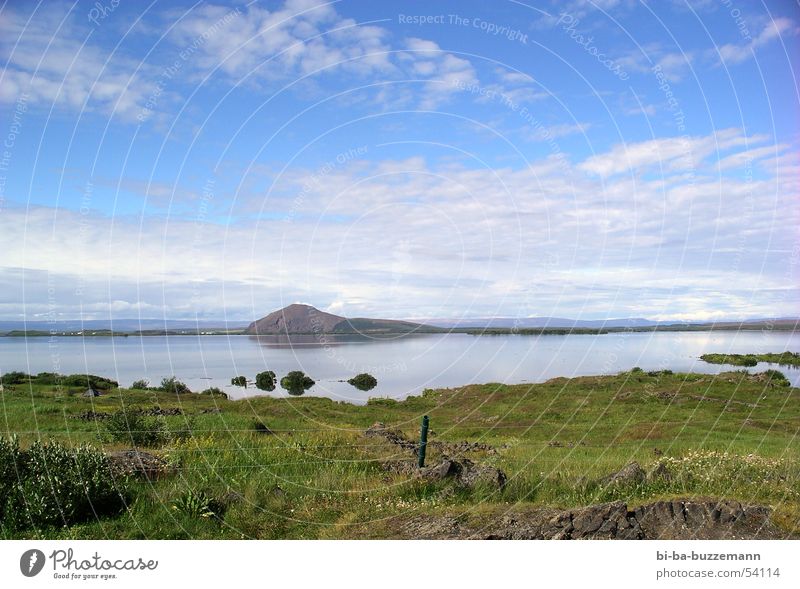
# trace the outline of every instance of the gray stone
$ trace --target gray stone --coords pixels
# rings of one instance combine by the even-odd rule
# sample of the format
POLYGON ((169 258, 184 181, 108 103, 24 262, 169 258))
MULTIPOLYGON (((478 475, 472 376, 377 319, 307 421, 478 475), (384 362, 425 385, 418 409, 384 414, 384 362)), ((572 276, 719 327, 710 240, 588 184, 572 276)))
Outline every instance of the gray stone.
POLYGON ((634 461, 628 464, 619 471, 611 474, 601 479, 600 483, 604 485, 629 484, 645 482, 646 477, 646 473, 638 463, 634 461))

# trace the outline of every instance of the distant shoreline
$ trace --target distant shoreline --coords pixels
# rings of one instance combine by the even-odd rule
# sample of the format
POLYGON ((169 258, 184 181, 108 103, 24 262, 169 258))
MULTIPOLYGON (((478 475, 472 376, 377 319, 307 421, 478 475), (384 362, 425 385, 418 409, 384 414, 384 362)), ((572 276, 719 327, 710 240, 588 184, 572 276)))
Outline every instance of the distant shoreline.
POLYGON ((376 331, 266 333, 257 335, 246 333, 245 329, 204 328, 198 329, 116 331, 110 330, 16 330, 0 333, 0 337, 128 337, 181 336, 248 336, 252 337, 331 336, 348 336, 356 335, 379 336, 462 334, 481 336, 506 335, 536 336, 541 335, 601 335, 619 333, 737 331, 800 332, 800 325, 791 323, 726 323, 716 324, 712 323, 696 324, 672 324, 668 325, 595 328, 586 327, 522 328, 500 328, 496 327, 478 328, 470 327, 458 328, 426 328, 410 331, 395 332, 386 330, 376 331))

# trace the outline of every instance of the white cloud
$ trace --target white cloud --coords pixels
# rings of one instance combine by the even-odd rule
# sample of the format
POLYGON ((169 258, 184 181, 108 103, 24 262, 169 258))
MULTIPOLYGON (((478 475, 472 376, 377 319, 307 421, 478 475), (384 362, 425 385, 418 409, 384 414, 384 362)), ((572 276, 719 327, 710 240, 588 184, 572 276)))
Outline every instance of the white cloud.
POLYGON ((355 20, 341 17, 330 3, 308 0, 288 0, 280 7, 271 11, 258 5, 251 4, 237 9, 236 17, 219 24, 232 9, 226 7, 208 4, 198 7, 177 23, 173 30, 172 39, 177 46, 191 46, 199 36, 212 29, 215 33, 209 36, 197 47, 196 56, 192 56, 193 64, 204 73, 217 69, 237 81, 252 72, 257 76, 269 79, 291 79, 321 71, 328 73, 341 70, 362 74, 391 71, 393 67, 389 60, 389 48, 385 42, 387 31, 381 27, 357 24, 355 20))
POLYGON ((793 34, 796 30, 791 20, 784 18, 777 18, 768 22, 757 36, 753 38, 746 44, 727 44, 723 45, 718 48, 718 54, 722 61, 728 64, 738 64, 752 57, 757 49, 779 38, 791 30, 793 34))
POLYGON ((0 54, 6 62, 0 85, 0 102, 12 102, 25 93, 29 103, 55 106, 77 110, 83 108, 108 114, 116 114, 127 120, 133 120, 148 95, 153 91, 154 85, 148 78, 152 69, 120 54, 113 56, 90 42, 89 33, 80 25, 75 25, 75 17, 64 13, 61 5, 55 4, 38 12, 28 21, 20 14, 12 10, 6 10, 0 22, 0 54))
POLYGON ((648 43, 620 57, 616 60, 626 71, 635 71, 641 73, 652 73, 655 67, 670 82, 674 83, 682 81, 692 68, 697 56, 695 52, 682 50, 675 52, 668 51, 659 43, 648 43))
POLYGON ((479 85, 477 74, 470 61, 456 56, 441 49, 437 43, 419 38, 408 38, 405 44, 406 51, 399 55, 399 61, 410 68, 410 76, 427 80, 421 92, 416 93, 421 96, 420 109, 433 109, 445 102, 454 94, 459 92, 461 88, 479 85))
MULTIPOLYGON (((590 171, 614 172, 604 162, 628 158, 618 147, 581 162, 540 160, 525 168, 470 169, 454 163, 432 164, 419 157, 335 167, 297 203, 296 194, 314 172, 295 167, 271 180, 271 194, 238 194, 231 215, 239 219, 234 227, 195 223, 190 217, 109 218, 50 208, 7 208, 0 219, 0 244, 6 276, 16 268, 53 274, 64 288, 87 283, 81 303, 150 312, 164 304, 167 316, 188 316, 222 307, 238 319, 249 319, 292 300, 305 300, 355 315, 450 316, 454 308, 469 314, 579 314, 586 304, 595 311, 612 305, 618 315, 791 314, 796 276, 786 270, 784 251, 792 249, 800 196, 791 176, 760 173, 746 183, 719 173, 715 145, 725 152, 724 163, 751 156, 760 166, 770 162, 765 145, 753 149, 741 131, 728 130, 692 139, 695 149, 707 155, 696 158, 696 176, 679 173, 647 179, 609 173, 598 179, 590 171)), ((671 167, 683 148, 663 139, 627 147, 638 167, 654 166, 663 157, 671 167)), ((9 277, 10 290, 0 300, 0 314, 22 295, 9 277)), ((784 146, 769 146, 781 156, 784 146)))
POLYGON ((685 172, 697 169, 705 159, 713 153, 744 145, 764 143, 768 138, 761 135, 746 137, 738 129, 725 129, 707 136, 677 137, 654 139, 648 141, 619 144, 606 153, 593 156, 587 159, 581 166, 584 171, 604 177, 622 173, 637 174, 655 170, 662 173, 685 172))

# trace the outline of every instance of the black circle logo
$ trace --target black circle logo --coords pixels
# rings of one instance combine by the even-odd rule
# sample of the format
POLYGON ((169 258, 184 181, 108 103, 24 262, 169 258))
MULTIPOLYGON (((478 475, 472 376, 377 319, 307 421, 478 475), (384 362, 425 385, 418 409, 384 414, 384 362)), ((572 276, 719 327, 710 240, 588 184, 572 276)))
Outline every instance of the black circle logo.
POLYGON ((44 566, 45 562, 45 556, 43 552, 37 549, 32 549, 24 552, 20 559, 20 569, 23 575, 27 577, 33 577, 40 573, 44 566))

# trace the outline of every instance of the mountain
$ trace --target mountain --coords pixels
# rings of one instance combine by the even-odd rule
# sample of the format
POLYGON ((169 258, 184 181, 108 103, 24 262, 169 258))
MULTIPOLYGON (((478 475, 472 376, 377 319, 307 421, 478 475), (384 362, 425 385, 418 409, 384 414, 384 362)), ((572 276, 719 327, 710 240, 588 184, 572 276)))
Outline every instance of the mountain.
POLYGON ((245 329, 245 334, 254 335, 299 334, 376 333, 408 333, 421 329, 430 330, 431 328, 422 324, 404 321, 363 318, 354 318, 350 319, 318 310, 312 306, 300 304, 292 304, 253 322, 245 329))
POLYGON ((674 324, 679 322, 659 322, 641 318, 625 318, 602 320, 580 320, 556 317, 529 317, 523 318, 501 317, 491 317, 487 318, 441 319, 426 319, 424 323, 434 326, 453 329, 476 328, 592 328, 643 327, 650 327, 662 324, 674 324))
POLYGON ((11 331, 77 331, 81 330, 89 331, 112 330, 116 332, 128 332, 152 330, 187 330, 207 328, 224 329, 242 329, 247 326, 247 321, 205 320, 136 319, 92 320, 64 319, 54 321, 32 320, 34 321, 0 320, 0 334, 11 331))

